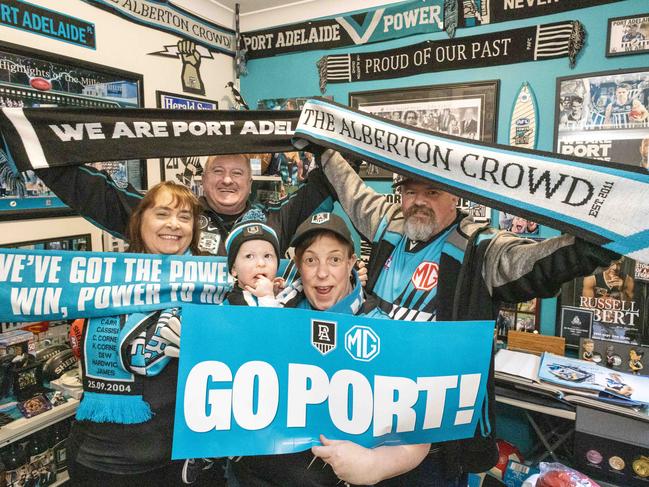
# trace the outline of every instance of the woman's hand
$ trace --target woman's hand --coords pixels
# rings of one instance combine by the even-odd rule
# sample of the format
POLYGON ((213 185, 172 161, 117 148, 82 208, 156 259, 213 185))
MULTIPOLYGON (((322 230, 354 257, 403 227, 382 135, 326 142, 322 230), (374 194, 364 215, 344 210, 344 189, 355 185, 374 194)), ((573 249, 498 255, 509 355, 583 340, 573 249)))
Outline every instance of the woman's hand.
POLYGON ((371 485, 381 480, 374 478, 373 473, 374 468, 373 450, 361 446, 350 441, 342 440, 329 440, 324 435, 320 435, 320 439, 323 446, 316 446, 312 447, 312 453, 331 466, 337 477, 344 481, 352 484, 365 485, 371 485))
POLYGON ((329 440, 324 435, 320 435, 320 439, 323 446, 312 446, 312 453, 331 466, 335 474, 342 480, 351 484, 364 485, 372 485, 384 480, 407 472, 417 467, 429 452, 430 444, 424 444, 385 446, 369 449, 350 441, 340 440, 329 440))
POLYGON ((178 358, 179 354, 180 341, 181 325, 180 318, 174 314, 160 330, 160 334, 164 339, 168 341, 164 349, 164 354, 169 357, 178 358))

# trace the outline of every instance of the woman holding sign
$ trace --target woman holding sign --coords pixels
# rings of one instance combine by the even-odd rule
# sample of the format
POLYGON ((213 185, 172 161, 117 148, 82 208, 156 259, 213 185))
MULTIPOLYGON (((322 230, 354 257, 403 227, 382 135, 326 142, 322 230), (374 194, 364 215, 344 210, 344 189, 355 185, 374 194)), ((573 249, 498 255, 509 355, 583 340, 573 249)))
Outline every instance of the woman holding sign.
MULTIPOLYGON (((89 319, 84 329, 82 362, 84 394, 67 443, 71 485, 132 486, 180 484, 182 463, 170 461, 177 375, 177 362, 164 355, 166 342, 158 333, 174 310, 89 319)), ((163 182, 151 188, 132 213, 128 227, 129 251, 135 253, 177 255, 198 254, 200 207, 196 198, 186 187, 169 182, 163 182)))
MULTIPOLYGON (((246 457, 232 464, 236 479, 242 487, 268 487, 337 486, 343 481, 357 485, 389 485, 382 480, 393 478, 397 485, 404 480, 401 475, 417 467, 428 453, 430 444, 387 446, 369 449, 352 442, 335 440, 321 436, 322 446, 316 446, 304 452, 293 454, 246 457)), ((358 315, 372 309, 364 299, 361 286, 353 269, 356 259, 353 242, 349 229, 341 218, 331 213, 319 213, 299 226, 291 244, 295 246, 294 261, 301 275, 301 281, 288 288, 278 296, 285 306, 358 315)), ((429 476, 425 482, 407 478, 407 485, 436 485, 429 476)))

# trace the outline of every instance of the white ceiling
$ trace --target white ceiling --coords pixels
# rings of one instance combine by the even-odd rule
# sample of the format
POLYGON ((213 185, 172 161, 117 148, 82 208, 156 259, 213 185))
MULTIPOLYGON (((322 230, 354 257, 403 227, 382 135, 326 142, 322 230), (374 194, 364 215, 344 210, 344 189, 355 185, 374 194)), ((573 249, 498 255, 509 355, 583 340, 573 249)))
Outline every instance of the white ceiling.
POLYGON ((243 15, 247 15, 289 6, 312 2, 317 0, 237 0, 210 0, 211 2, 224 7, 234 12, 236 3, 239 3, 240 7, 240 13, 243 15))

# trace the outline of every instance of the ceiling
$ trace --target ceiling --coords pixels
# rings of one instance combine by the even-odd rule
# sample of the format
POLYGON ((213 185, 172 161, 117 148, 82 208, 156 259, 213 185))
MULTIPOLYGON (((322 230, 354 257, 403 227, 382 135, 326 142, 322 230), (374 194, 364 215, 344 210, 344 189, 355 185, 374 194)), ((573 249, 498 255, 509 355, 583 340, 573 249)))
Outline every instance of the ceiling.
POLYGON ((278 8, 285 6, 312 2, 313 0, 209 0, 213 3, 218 4, 234 11, 236 3, 239 3, 240 7, 240 14, 248 14, 261 11, 278 8))

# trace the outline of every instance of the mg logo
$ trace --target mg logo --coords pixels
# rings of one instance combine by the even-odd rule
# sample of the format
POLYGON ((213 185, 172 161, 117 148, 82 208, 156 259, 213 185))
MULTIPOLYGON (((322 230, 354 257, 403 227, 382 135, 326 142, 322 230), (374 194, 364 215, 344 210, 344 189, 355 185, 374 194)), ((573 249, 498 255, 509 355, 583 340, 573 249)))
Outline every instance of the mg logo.
POLYGON ((355 326, 345 333, 345 349, 354 359, 367 362, 376 357, 380 351, 380 338, 371 328, 364 326, 355 326))
POLYGON ((438 285, 438 263, 426 261, 419 264, 412 276, 411 281, 416 289, 422 291, 429 291, 438 285))

